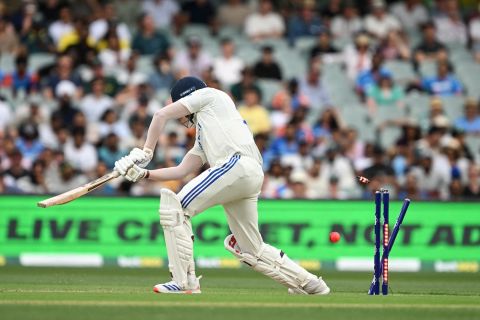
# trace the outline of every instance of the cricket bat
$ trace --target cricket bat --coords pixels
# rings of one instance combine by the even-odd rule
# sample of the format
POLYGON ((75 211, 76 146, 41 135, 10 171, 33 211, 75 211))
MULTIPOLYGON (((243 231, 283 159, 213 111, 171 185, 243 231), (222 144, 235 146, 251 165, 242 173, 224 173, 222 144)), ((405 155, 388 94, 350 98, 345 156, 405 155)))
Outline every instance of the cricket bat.
POLYGON ((70 202, 88 193, 102 186, 111 180, 116 178, 120 176, 119 172, 115 170, 97 179, 86 184, 66 192, 50 198, 44 200, 37 203, 37 207, 45 208, 70 202))

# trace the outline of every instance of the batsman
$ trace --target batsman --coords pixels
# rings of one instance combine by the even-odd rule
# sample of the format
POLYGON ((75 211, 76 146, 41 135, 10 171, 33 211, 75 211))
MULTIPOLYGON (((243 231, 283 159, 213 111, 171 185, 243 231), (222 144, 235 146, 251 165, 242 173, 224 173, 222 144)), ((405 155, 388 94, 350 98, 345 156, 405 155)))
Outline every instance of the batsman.
POLYGON ((323 295, 331 291, 322 278, 310 273, 290 259, 284 252, 264 242, 258 228, 258 218, 257 203, 263 181, 262 158, 247 124, 240 115, 233 101, 225 92, 209 87, 200 79, 193 77, 184 77, 176 82, 171 91, 172 102, 155 113, 149 128, 143 150, 136 148, 115 163, 115 169, 129 181, 136 182, 141 179, 162 180, 172 180, 181 179, 198 170, 207 162, 210 168, 187 183, 178 194, 168 189, 161 189, 159 214, 168 254, 169 268, 172 277, 171 281, 153 286, 156 293, 178 293, 182 294, 201 293, 199 279, 196 275, 193 253, 194 236, 192 230, 191 219, 208 208, 217 205, 223 205, 231 233, 224 241, 225 248, 242 262, 259 272, 286 286, 290 294, 310 294, 323 295), (179 119, 185 126, 196 126, 196 138, 194 146, 187 153, 178 166, 153 170, 144 169, 151 160, 158 140, 166 123, 169 119, 179 119))

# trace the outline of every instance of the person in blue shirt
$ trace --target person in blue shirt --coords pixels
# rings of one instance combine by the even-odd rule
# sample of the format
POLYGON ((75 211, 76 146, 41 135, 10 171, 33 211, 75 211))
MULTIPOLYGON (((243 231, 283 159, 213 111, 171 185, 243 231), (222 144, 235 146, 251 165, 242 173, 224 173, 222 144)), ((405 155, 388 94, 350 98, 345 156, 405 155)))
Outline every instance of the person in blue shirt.
POLYGON ((453 75, 451 73, 450 67, 447 61, 439 61, 437 64, 437 75, 432 77, 424 77, 421 82, 421 86, 423 90, 433 95, 446 96, 459 95, 463 93, 463 87, 459 80, 453 75))
POLYGON ((293 16, 289 19, 288 24, 288 38, 290 46, 294 46, 297 38, 304 36, 316 36, 326 29, 321 20, 315 13, 313 6, 314 6, 314 2, 310 3, 306 2, 300 10, 299 14, 293 16))
POLYGON ((296 126, 290 122, 286 127, 284 136, 279 137, 274 140, 271 145, 270 149, 275 157, 280 157, 287 154, 294 154, 298 152, 298 148, 299 146, 297 138, 296 126))
POLYGON ((393 77, 390 71, 384 67, 383 68, 384 59, 381 53, 377 52, 372 58, 372 66, 370 70, 363 71, 357 76, 356 83, 356 88, 359 93, 363 94, 369 90, 373 86, 379 83, 380 78, 384 77, 391 78, 393 77))
POLYGON ((480 134, 480 116, 478 112, 478 102, 472 99, 468 99, 465 104, 464 112, 464 116, 458 118, 455 122, 455 127, 463 131, 468 134, 480 134))

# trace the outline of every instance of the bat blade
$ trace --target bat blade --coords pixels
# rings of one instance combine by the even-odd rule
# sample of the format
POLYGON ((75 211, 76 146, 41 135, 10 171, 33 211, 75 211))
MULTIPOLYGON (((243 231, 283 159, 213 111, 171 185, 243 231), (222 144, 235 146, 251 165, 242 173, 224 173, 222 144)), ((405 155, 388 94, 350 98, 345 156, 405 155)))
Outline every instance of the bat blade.
POLYGON ((37 206, 43 208, 51 207, 51 206, 64 204, 72 201, 100 187, 112 179, 116 178, 120 175, 117 171, 113 171, 97 179, 86 184, 53 197, 44 200, 37 203, 37 206))

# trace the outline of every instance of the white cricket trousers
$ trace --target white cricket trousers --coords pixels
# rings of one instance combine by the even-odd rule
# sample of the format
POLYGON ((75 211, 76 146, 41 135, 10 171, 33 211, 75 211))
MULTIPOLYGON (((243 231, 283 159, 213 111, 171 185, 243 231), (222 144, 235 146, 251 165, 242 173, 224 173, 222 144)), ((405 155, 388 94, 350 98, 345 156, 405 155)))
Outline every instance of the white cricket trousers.
POLYGON ((236 154, 231 157, 224 164, 213 167, 205 171, 185 185, 178 194, 185 212, 188 216, 192 217, 215 205, 221 205, 224 207, 229 227, 236 239, 242 251, 250 253, 254 255, 259 251, 263 242, 262 238, 258 229, 258 212, 257 208, 258 198, 263 181, 263 171, 261 165, 251 157, 236 154))

